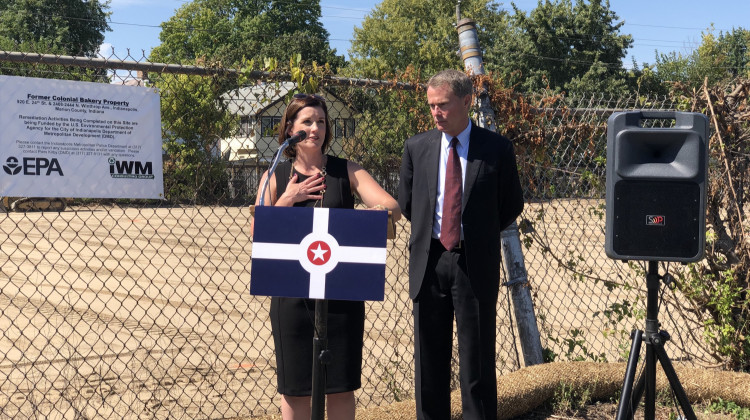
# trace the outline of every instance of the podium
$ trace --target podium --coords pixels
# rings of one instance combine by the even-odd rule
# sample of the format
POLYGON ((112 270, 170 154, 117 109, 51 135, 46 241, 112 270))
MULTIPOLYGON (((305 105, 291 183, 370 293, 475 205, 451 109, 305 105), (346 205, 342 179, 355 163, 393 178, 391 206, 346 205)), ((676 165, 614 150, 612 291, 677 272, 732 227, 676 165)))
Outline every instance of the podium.
POLYGON ((255 218, 252 251, 252 259, 250 293, 259 296, 290 297, 315 299, 315 312, 313 346, 312 418, 323 420, 325 416, 325 365, 335 362, 327 347, 327 308, 329 299, 363 301, 384 299, 386 248, 388 237, 395 238, 395 226, 388 211, 380 210, 363 210, 293 207, 251 206, 251 213, 255 218))

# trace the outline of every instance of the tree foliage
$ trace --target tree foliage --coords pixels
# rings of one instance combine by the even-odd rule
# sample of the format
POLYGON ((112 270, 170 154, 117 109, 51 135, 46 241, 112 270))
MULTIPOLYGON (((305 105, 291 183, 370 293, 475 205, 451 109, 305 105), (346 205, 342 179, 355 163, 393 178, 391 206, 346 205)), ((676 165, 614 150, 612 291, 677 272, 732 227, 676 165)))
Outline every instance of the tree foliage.
POLYGON ((343 57, 337 56, 335 49, 331 49, 328 40, 329 34, 320 22, 321 12, 319 0, 296 2, 273 0, 242 1, 238 0, 193 0, 180 7, 168 21, 163 23, 160 36, 161 44, 152 50, 151 61, 166 62, 193 63, 201 58, 227 65, 236 65, 245 59, 264 58, 274 58, 285 63, 299 53, 306 62, 328 63, 335 69, 344 64, 343 57))
MULTIPOLYGON (((362 27, 354 29, 348 74, 359 77, 381 78, 387 75, 396 75, 407 71, 410 66, 424 74, 429 75, 446 68, 462 68, 461 60, 457 53, 459 45, 455 26, 456 20, 456 0, 384 0, 362 21, 362 27)), ((480 45, 487 45, 507 31, 507 13, 501 10, 493 0, 466 0, 461 3, 462 18, 472 18, 477 20, 480 45)))
POLYGON ((685 54, 675 52, 661 53, 657 51, 654 65, 643 63, 643 70, 636 69, 636 75, 649 85, 657 87, 661 84, 661 90, 666 90, 667 83, 680 83, 695 89, 701 87, 707 78, 709 86, 728 82, 739 77, 750 78, 750 31, 742 28, 736 28, 729 32, 719 32, 717 37, 712 27, 702 33, 701 45, 692 52, 685 54), (651 71, 646 74, 646 69, 651 71))
MULTIPOLYGON (((536 90, 549 87, 553 89, 618 93, 626 89, 625 72, 621 62, 632 43, 632 37, 619 33, 623 24, 611 9, 607 0, 578 1, 574 4, 569 0, 540 0, 536 8, 527 15, 513 4, 514 13, 511 17, 492 0, 474 0, 461 3, 462 18, 473 18, 477 21, 479 44, 483 51, 486 70, 498 73, 509 84, 519 85, 521 90, 536 90)), ((410 64, 427 76, 443 68, 463 68, 460 58, 456 52, 459 44, 456 29, 455 1, 443 0, 384 0, 364 20, 361 28, 354 28, 349 73, 356 76, 377 77, 404 72, 410 64)))
POLYGON ((151 79, 160 87, 165 157, 164 167, 165 197, 169 200, 177 202, 212 202, 226 194, 227 181, 223 163, 218 156, 218 145, 221 140, 230 136, 236 124, 236 118, 227 112, 227 104, 220 98, 232 84, 225 78, 217 77, 161 74, 151 79))
POLYGON ((566 91, 620 93, 626 89, 624 68, 621 61, 633 42, 631 35, 619 33, 623 23, 611 9, 608 0, 577 0, 574 5, 570 0, 539 0, 537 7, 527 14, 512 3, 514 14, 511 20, 512 36, 487 47, 489 56, 497 60, 497 70, 511 83, 520 85, 521 90, 532 91, 547 88, 566 91))
POLYGON ((109 1, 59 0, 0 0, 0 47, 10 50, 39 51, 71 55, 95 56, 104 38, 104 32, 111 29, 107 22, 109 1))

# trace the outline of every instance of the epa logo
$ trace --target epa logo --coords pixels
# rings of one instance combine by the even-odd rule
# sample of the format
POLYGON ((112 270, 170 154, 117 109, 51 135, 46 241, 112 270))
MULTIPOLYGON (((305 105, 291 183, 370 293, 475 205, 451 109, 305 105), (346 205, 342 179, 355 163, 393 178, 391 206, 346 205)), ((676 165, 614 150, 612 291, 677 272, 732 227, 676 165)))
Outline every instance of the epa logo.
POLYGON ((22 175, 41 176, 50 176, 54 171, 60 176, 64 176, 62 169, 59 162, 56 158, 49 159, 41 157, 24 157, 21 162, 15 157, 12 156, 8 158, 3 166, 3 170, 10 175, 18 175, 23 171, 22 175))
POLYGON ((19 163, 18 159, 14 157, 9 157, 7 160, 5 165, 3 165, 3 168, 6 173, 10 175, 16 175, 22 170, 22 166, 19 163))

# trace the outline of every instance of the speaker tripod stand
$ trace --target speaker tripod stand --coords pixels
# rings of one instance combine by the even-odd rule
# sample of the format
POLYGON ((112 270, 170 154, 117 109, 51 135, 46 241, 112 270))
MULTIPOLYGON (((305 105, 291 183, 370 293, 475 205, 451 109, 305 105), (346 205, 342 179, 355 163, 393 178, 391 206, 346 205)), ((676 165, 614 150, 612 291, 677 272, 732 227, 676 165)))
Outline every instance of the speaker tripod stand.
POLYGON ((647 282, 647 311, 645 331, 637 330, 633 331, 632 342, 630 353, 627 364, 620 401, 618 405, 616 420, 632 420, 634 412, 645 392, 644 409, 644 420, 651 420, 655 419, 656 387, 656 364, 657 360, 661 365, 672 389, 687 420, 696 420, 696 415, 691 407, 686 394, 677 376, 673 366, 664 348, 664 344, 670 338, 668 333, 659 330, 658 311, 658 293, 660 281, 665 277, 658 275, 658 262, 649 260, 646 278, 647 282), (645 374, 640 377, 634 389, 633 386, 641 345, 644 339, 646 343, 645 374))

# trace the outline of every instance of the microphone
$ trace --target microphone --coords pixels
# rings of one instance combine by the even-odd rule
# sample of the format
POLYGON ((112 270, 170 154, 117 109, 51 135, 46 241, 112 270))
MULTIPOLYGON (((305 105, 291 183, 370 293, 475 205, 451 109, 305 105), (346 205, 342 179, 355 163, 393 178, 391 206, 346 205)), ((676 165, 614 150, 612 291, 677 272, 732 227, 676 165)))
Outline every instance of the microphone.
POLYGON ((306 138, 307 134, 305 131, 301 130, 294 135, 286 139, 286 143, 287 142, 289 146, 293 146, 300 142, 306 138))

